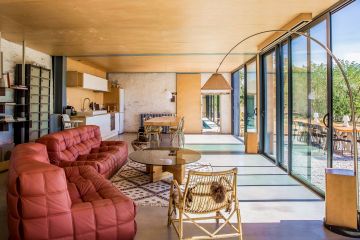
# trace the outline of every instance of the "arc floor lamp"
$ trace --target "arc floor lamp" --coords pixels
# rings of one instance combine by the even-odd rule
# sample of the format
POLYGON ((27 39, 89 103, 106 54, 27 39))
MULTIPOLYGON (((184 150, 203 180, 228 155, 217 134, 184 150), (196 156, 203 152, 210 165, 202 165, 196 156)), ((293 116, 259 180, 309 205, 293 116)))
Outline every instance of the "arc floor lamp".
POLYGON ((352 148, 354 152, 353 158, 354 166, 354 170, 336 169, 326 169, 326 215, 324 221, 324 225, 330 230, 340 234, 355 237, 360 237, 360 232, 358 216, 358 208, 359 204, 358 193, 358 180, 357 176, 358 172, 358 163, 357 134, 355 112, 353 93, 346 73, 340 61, 328 47, 315 38, 306 33, 292 30, 275 29, 258 32, 250 35, 242 39, 231 48, 223 58, 219 64, 214 75, 213 73, 201 90, 204 93, 210 92, 227 93, 231 92, 231 87, 220 73, 218 72, 223 63, 228 56, 234 49, 247 40, 256 36, 268 33, 282 33, 290 35, 295 35, 302 36, 316 43, 329 54, 340 70, 348 91, 352 123, 352 148))

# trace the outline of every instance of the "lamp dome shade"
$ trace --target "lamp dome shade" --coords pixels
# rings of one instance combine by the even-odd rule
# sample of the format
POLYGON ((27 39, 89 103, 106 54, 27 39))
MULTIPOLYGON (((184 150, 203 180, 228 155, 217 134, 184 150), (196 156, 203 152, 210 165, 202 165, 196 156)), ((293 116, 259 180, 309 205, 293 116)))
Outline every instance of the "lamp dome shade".
POLYGON ((229 94, 232 89, 229 83, 225 79, 222 74, 216 73, 215 73, 211 75, 211 76, 201 89, 201 92, 207 94, 229 94))

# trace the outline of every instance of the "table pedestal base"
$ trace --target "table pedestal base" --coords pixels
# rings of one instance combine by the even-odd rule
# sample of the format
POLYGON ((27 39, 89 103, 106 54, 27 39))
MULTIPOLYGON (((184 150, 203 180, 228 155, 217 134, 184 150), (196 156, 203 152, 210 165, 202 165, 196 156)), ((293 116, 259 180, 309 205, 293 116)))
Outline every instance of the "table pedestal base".
POLYGON ((185 165, 162 166, 154 165, 146 165, 146 169, 147 171, 150 175, 151 182, 156 182, 169 177, 171 173, 172 174, 174 179, 180 184, 184 184, 185 172, 185 165))

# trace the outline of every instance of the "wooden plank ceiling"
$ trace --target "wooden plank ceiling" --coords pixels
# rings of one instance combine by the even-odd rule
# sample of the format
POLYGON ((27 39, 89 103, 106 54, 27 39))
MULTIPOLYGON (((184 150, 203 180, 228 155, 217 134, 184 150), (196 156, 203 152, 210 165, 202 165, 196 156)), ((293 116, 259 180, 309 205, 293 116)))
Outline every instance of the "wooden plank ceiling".
MULTIPOLYGON (((259 31, 279 28, 292 19, 300 13, 311 13, 315 16, 337 2, 337 0, 323 0, 319 1, 309 0, 274 0, 270 1, 262 0, 228 0, 224 1, 192 0, 175 1, 163 0, 140 1, 128 0, 63 0, 59 1, 49 0, 0 0, 0 30, 4 38, 20 43, 24 38, 28 46, 51 55, 63 55, 99 66, 110 72, 213 72, 224 54, 240 39, 248 35, 259 31)), ((237 49, 234 54, 226 61, 220 71, 231 71, 245 61, 253 57, 258 45, 269 35, 262 35, 252 39, 237 49)))

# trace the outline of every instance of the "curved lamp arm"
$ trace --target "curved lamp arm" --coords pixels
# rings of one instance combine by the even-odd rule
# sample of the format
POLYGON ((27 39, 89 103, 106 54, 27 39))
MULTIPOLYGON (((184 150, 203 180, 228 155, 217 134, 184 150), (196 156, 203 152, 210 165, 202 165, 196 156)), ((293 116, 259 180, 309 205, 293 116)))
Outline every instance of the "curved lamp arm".
POLYGON ((357 137, 357 131, 356 124, 355 111, 353 95, 349 81, 346 75, 345 71, 337 57, 333 53, 330 49, 318 40, 305 33, 296 31, 288 30, 276 29, 278 30, 268 30, 255 33, 250 35, 246 37, 241 40, 231 48, 223 58, 219 64, 218 68, 216 70, 216 74, 224 61, 231 52, 242 43, 251 38, 255 36, 267 33, 276 32, 280 32, 299 35, 299 36, 303 36, 315 42, 325 50, 333 59, 339 68, 345 81, 348 92, 351 111, 352 123, 352 138, 354 153, 353 162, 354 160, 354 175, 357 176, 358 165, 357 158, 358 160, 357 137))

